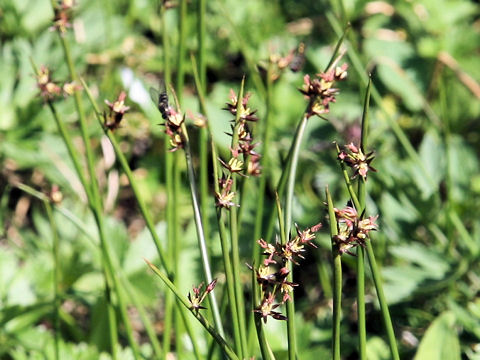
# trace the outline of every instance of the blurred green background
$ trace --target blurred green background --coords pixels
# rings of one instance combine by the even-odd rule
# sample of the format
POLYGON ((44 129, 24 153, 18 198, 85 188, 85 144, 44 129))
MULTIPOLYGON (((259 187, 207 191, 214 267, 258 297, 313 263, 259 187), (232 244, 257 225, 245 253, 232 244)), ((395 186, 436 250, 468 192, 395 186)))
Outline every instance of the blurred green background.
MULTIPOLYGON (((208 0, 207 49, 208 108, 215 140, 228 152, 229 114, 222 110, 232 88, 237 89, 244 73, 247 77, 247 90, 252 93, 251 106, 258 109, 260 120, 265 114, 265 96, 252 80, 248 62, 262 66, 272 52, 285 55, 302 41, 306 46, 306 66, 298 73, 286 72, 273 84, 273 140, 268 151, 273 162, 268 200, 273 205, 273 192, 296 125, 306 104, 298 90, 304 74, 314 74, 324 69, 347 20, 351 23, 344 61, 350 64, 349 75, 326 121, 312 117, 300 156, 293 218, 302 228, 325 220, 324 189, 328 183, 337 207, 343 207, 347 200, 332 141, 342 144, 358 139, 367 74, 371 73, 374 86, 370 111, 370 145, 377 155, 372 165, 379 171, 368 179, 368 214, 379 214, 380 229, 373 244, 379 261, 402 358, 431 359, 480 359, 480 280, 479 276, 480 236, 480 9, 478 1, 459 0, 383 1, 328 1, 208 0)), ((62 211, 55 212, 60 234, 62 305, 62 353, 65 359, 97 359, 108 344, 104 296, 95 224, 87 208, 84 195, 50 113, 39 97, 29 58, 52 69, 54 80, 66 81, 68 72, 57 36, 50 28, 53 14, 48 0, 0 0, 0 275, 0 359, 53 359, 52 312, 52 235, 41 203, 17 188, 19 182, 47 193, 55 183, 63 194, 62 211)), ((163 71, 163 51, 158 3, 150 0, 105 1, 78 0, 70 38, 76 68, 102 103, 104 99, 114 100, 122 89, 127 90, 127 105, 132 107, 117 134, 161 234, 165 234, 165 185, 162 163, 164 152, 161 118, 148 96, 148 87, 157 85, 163 71)), ((112 161, 112 153, 89 109, 90 131, 99 160, 97 167, 108 216, 108 238, 118 261, 161 334, 165 290, 146 268, 143 257, 154 260, 155 250, 123 173, 112 161)), ((297 292, 299 359, 329 358, 331 315, 329 290, 321 286, 319 271, 330 277, 329 235, 321 233, 319 250, 309 251, 296 280, 302 284, 297 292)), ((175 200, 180 207, 183 245, 180 280, 185 294, 202 279, 187 181, 180 198, 175 200)), ((344 256, 344 301, 342 329, 342 353, 346 359, 356 359, 355 281, 354 258, 344 256)), ((390 358, 372 285, 368 282, 367 320, 369 360, 390 358)), ((247 195, 244 205, 244 223, 241 233, 245 262, 252 244, 255 198, 247 195)), ((196 0, 188 3, 187 52, 197 52, 196 0)), ((188 60, 182 108, 199 111, 190 64, 188 60)), ((285 336, 282 322, 269 321, 268 327, 273 349, 282 358, 285 336)), ((177 9, 166 11, 174 72, 178 39, 177 9)), ((57 101, 59 111, 79 141, 73 100, 57 101)), ((216 275, 221 276, 219 243, 214 240, 212 250, 216 275)), ((135 335, 141 342, 145 337, 141 322, 135 323, 135 335)), ((141 348, 147 358, 151 350, 145 341, 141 348)), ((126 359, 132 357, 127 347, 121 356, 126 359)), ((195 149, 196 128, 191 129, 195 149)), ((132 308, 132 320, 139 318, 132 308)))

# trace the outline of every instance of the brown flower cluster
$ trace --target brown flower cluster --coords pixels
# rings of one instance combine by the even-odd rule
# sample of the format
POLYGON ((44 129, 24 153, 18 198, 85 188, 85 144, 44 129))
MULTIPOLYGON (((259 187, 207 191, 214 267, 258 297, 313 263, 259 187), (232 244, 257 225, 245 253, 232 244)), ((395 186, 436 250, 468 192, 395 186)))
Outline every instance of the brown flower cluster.
POLYGON ((108 114, 104 112, 104 126, 108 129, 113 131, 119 127, 124 115, 131 107, 125 105, 126 94, 123 90, 119 95, 117 99, 113 103, 107 100, 104 102, 108 105, 109 110, 108 114))
POLYGON ((338 235, 334 236, 334 240, 338 246, 339 252, 342 254, 347 253, 351 255, 355 255, 350 250, 357 246, 365 246, 370 231, 374 231, 378 229, 378 225, 375 223, 379 215, 363 219, 359 216, 356 209, 352 206, 348 206, 341 210, 334 208, 338 229, 338 235))
POLYGON ((206 309, 205 307, 201 306, 201 304, 204 300, 207 295, 215 288, 218 279, 214 279, 211 283, 210 282, 204 291, 202 291, 202 289, 204 285, 203 281, 198 287, 193 286, 193 296, 191 292, 188 295, 188 301, 189 299, 191 305, 191 309, 197 312, 201 309, 206 309))
POLYGON ((75 91, 79 90, 83 87, 73 82, 69 82, 65 83, 61 88, 57 81, 53 81, 50 70, 46 66, 42 65, 37 71, 36 75, 37 85, 40 90, 40 94, 44 101, 51 101, 58 97, 62 95, 67 96, 73 95, 75 91))
POLYGON ((312 242, 315 238, 315 233, 319 231, 322 226, 321 223, 301 231, 296 224, 297 235, 285 244, 276 241, 275 245, 270 244, 262 239, 258 240, 258 244, 264 249, 264 253, 267 257, 259 267, 258 269, 249 268, 255 271, 257 282, 261 287, 262 291, 262 299, 261 304, 253 311, 259 314, 266 323, 268 316, 278 320, 287 320, 285 316, 274 310, 281 305, 291 299, 290 295, 297 284, 287 281, 287 277, 290 271, 288 268, 289 261, 298 266, 297 258, 303 259, 302 252, 305 252, 305 245, 309 245, 315 248, 318 247, 312 242), (276 297, 281 298, 280 302, 275 303, 276 297))
POLYGON ((309 107, 307 111, 307 116, 310 117, 314 115, 322 116, 323 114, 327 114, 330 110, 329 106, 336 101, 336 96, 339 92, 339 89, 334 87, 336 82, 346 79, 347 75, 348 64, 344 64, 340 66, 336 66, 343 55, 342 53, 334 62, 332 66, 325 72, 317 74, 312 80, 308 74, 304 76, 304 84, 300 92, 306 96, 309 100, 309 107))
POLYGON ((54 8, 54 17, 52 29, 57 31, 63 36, 71 26, 70 20, 72 16, 72 10, 75 5, 75 0, 61 0, 54 8))
POLYGON ((368 171, 372 171, 376 172, 376 169, 370 165, 374 158, 373 151, 368 153, 369 154, 364 154, 361 148, 356 146, 352 142, 344 147, 344 150, 339 152, 338 159, 346 163, 350 167, 354 170, 354 174, 352 178, 356 178, 359 174, 366 182, 368 171))
MULTIPOLYGON (((259 118, 255 115, 258 110, 251 110, 248 106, 248 101, 251 95, 248 93, 243 97, 240 109, 239 122, 237 129, 239 143, 239 147, 235 149, 232 149, 232 159, 238 159, 240 155, 243 155, 243 164, 247 163, 247 175, 258 176, 261 174, 260 158, 262 156, 253 149, 259 144, 253 143, 253 136, 250 128, 247 122, 257 122, 259 118)), ((230 102, 226 104, 225 110, 229 111, 232 115, 237 116, 237 108, 238 100, 236 95, 233 90, 230 90, 230 102)), ((235 122, 232 126, 232 132, 236 130, 235 122)))
MULTIPOLYGON (((228 162, 218 159, 223 167, 228 173, 218 180, 220 187, 220 192, 216 193, 217 200, 216 205, 219 207, 229 208, 234 205, 233 201, 235 193, 231 191, 232 181, 232 174, 236 173, 243 176, 246 174, 254 176, 261 176, 261 168, 260 161, 261 155, 254 150, 258 144, 254 143, 252 134, 248 122, 255 122, 259 120, 255 114, 257 110, 251 110, 248 106, 249 94, 243 97, 240 109, 241 113, 238 117, 238 124, 233 120, 231 137, 236 130, 238 138, 238 146, 234 149, 230 149, 232 156, 228 162)), ((237 110, 238 100, 236 95, 232 89, 230 92, 230 102, 226 104, 224 110, 228 111, 237 118, 237 110)))

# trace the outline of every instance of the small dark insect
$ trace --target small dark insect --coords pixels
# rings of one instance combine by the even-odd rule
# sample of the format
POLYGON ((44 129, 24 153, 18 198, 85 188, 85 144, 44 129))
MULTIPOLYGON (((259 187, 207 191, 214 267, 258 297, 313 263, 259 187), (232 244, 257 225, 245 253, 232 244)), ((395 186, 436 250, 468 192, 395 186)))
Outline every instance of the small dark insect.
POLYGON ((303 67, 305 62, 305 45, 304 43, 300 43, 290 64, 290 69, 292 72, 296 72, 300 71, 303 67))
MULTIPOLYGON (((114 117, 114 121, 110 121, 109 118, 111 119, 112 118, 108 116, 106 112, 103 113, 104 122, 104 126, 108 129, 112 131, 113 131, 120 127, 121 116, 118 120, 117 116, 114 117)), ((117 113, 116 115, 118 115, 117 113)))
POLYGON ((161 92, 152 87, 149 89, 151 98, 153 102, 157 105, 158 109, 162 115, 163 120, 167 120, 170 114, 170 106, 168 100, 168 95, 163 81, 161 81, 161 92))

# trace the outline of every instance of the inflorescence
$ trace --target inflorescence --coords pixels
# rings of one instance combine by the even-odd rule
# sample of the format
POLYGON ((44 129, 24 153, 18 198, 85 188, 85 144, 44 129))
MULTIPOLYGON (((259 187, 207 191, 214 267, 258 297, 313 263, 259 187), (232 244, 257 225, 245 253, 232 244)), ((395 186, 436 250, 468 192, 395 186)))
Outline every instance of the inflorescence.
POLYGON ((261 304, 253 311, 259 313, 265 324, 269 315, 276 320, 286 320, 287 318, 279 312, 274 310, 287 301, 291 300, 291 295, 293 288, 299 285, 286 280, 290 272, 288 265, 289 262, 299 266, 298 259, 304 259, 302 254, 305 250, 305 245, 309 245, 314 248, 318 247, 312 242, 315 238, 315 233, 319 231, 322 226, 320 223, 305 230, 301 231, 295 223, 297 235, 289 240, 286 244, 282 244, 277 240, 274 246, 261 239, 256 242, 264 249, 263 255, 267 256, 262 265, 257 269, 247 265, 251 270, 255 271, 257 282, 260 286, 262 291, 262 297, 261 304), (277 298, 281 298, 280 302, 275 302, 277 298))
POLYGON ((223 167, 227 170, 227 174, 218 179, 220 187, 220 192, 216 193, 216 206, 228 209, 232 206, 236 205, 233 201, 235 194, 231 189, 233 183, 232 178, 232 174, 236 173, 243 176, 249 175, 256 176, 261 176, 261 170, 260 161, 261 155, 254 150, 258 144, 254 142, 252 133, 248 122, 257 122, 256 110, 251 110, 248 106, 249 94, 243 97, 240 108, 240 113, 237 117, 238 99, 233 90, 230 91, 230 101, 224 109, 228 111, 238 119, 238 123, 233 120, 231 136, 238 135, 238 144, 234 149, 230 149, 232 156, 228 162, 218 159, 223 167))
POLYGON ((334 103, 336 100, 336 96, 339 92, 339 89, 334 87, 335 83, 338 81, 345 80, 347 76, 348 63, 340 66, 336 65, 340 60, 343 55, 342 53, 332 64, 327 71, 317 74, 312 80, 308 74, 304 76, 304 86, 298 90, 309 99, 309 105, 305 115, 308 117, 315 115, 321 116, 330 112, 330 103, 334 103))
POLYGON ((334 236, 333 240, 335 241, 338 247, 338 251, 342 254, 347 253, 351 255, 355 255, 350 250, 357 246, 361 246, 365 247, 370 231, 374 231, 378 229, 376 222, 378 215, 369 217, 365 219, 361 219, 356 209, 352 206, 348 206, 341 210, 334 208, 338 229, 338 235, 334 236))

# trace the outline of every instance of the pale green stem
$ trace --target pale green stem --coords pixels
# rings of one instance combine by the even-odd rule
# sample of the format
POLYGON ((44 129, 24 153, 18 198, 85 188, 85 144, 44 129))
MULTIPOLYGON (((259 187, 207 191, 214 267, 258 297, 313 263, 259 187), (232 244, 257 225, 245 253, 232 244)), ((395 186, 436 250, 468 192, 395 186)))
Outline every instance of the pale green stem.
POLYGON ((164 274, 157 268, 147 260, 145 260, 149 266, 160 278, 175 295, 184 307, 188 309, 217 342, 228 357, 235 360, 239 359, 231 347, 227 343, 220 333, 208 322, 206 318, 201 315, 199 311, 195 311, 191 306, 189 302, 178 290, 165 274, 164 274))
POLYGON ((332 241, 332 249, 333 267, 334 281, 333 304, 333 315, 332 338, 332 355, 333 360, 340 360, 340 348, 341 350, 340 341, 341 309, 342 289, 342 272, 341 255, 339 251, 338 246, 335 240, 335 237, 338 233, 337 223, 333 204, 330 193, 327 186, 326 191, 326 196, 328 208, 328 212, 330 221, 330 233, 332 241))

